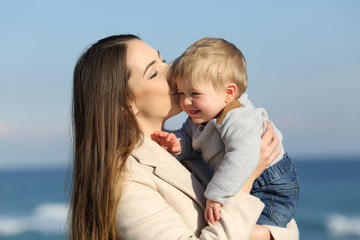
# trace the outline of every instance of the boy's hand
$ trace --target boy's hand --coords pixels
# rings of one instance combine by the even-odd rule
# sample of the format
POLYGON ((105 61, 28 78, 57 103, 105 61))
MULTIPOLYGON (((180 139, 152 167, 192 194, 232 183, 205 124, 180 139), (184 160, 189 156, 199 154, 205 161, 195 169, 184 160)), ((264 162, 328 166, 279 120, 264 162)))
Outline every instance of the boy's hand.
POLYGON ((153 140, 157 142, 158 144, 166 150, 171 153, 179 153, 181 150, 181 144, 179 140, 176 136, 175 134, 161 131, 155 131, 151 136, 153 140))
POLYGON ((221 216, 220 218, 221 208, 222 204, 211 200, 207 199, 206 204, 206 209, 204 214, 206 222, 209 222, 214 225, 216 224, 216 221, 220 220, 221 216))

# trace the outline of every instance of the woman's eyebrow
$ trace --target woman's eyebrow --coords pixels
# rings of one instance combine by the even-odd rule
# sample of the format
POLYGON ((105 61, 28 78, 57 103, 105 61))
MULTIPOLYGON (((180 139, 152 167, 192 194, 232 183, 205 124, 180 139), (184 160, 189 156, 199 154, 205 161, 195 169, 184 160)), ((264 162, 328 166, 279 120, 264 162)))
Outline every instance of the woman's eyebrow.
MULTIPOLYGON (((157 61, 154 60, 152 61, 147 65, 143 74, 143 77, 148 69, 149 68, 157 61)), ((157 51, 158 55, 158 57, 160 57, 160 53, 158 49, 157 51)))
POLYGON ((148 69, 149 68, 157 61, 154 60, 152 61, 147 65, 143 74, 143 77, 148 69))

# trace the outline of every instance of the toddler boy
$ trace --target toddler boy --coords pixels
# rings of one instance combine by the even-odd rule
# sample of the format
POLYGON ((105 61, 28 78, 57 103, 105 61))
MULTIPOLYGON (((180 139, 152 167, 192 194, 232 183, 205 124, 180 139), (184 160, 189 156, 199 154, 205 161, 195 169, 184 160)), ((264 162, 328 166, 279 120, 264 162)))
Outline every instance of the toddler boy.
MULTIPOLYGON (((180 129, 172 133, 162 132, 155 132, 151 137, 180 160, 191 158, 192 152, 197 151, 201 152, 204 159, 215 172, 205 191, 206 202, 205 219, 213 224, 220 219, 220 212, 221 206, 229 201, 230 197, 239 192, 255 169, 260 157, 261 125, 264 133, 268 119, 267 112, 261 108, 255 108, 247 98, 245 91, 247 86, 246 62, 240 50, 234 45, 222 39, 210 38, 204 38, 194 43, 179 57, 172 63, 169 73, 169 80, 176 84, 180 100, 180 105, 189 117, 180 129)), ((295 166, 283 149, 281 132, 271 123, 279 139, 281 152, 272 164, 254 182, 251 194, 261 199, 265 207, 257 223, 263 225, 285 226, 294 216, 298 203, 299 184, 295 166)))

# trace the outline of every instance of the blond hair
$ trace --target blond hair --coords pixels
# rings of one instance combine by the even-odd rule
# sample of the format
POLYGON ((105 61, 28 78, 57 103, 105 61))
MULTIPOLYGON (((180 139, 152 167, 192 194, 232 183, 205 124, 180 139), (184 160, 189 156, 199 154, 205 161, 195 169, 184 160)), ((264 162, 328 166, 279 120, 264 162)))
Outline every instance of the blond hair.
POLYGON ((190 81, 192 85, 197 85, 209 81, 211 82, 215 90, 221 90, 227 83, 234 83, 237 87, 237 98, 241 96, 245 91, 247 87, 246 61, 241 51, 233 44, 221 38, 211 38, 207 37, 199 40, 186 49, 184 53, 173 62, 170 69, 168 77, 172 85, 179 81, 190 81))

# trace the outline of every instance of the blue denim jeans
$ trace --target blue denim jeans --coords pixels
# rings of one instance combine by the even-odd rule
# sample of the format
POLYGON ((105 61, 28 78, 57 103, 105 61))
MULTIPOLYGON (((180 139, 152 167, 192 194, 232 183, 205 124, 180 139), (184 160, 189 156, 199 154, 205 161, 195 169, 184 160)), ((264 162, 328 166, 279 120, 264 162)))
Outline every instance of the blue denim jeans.
POLYGON ((288 222, 294 217, 298 205, 299 195, 299 178, 298 178, 295 166, 290 158, 285 154, 282 160, 267 168, 254 182, 251 192, 252 195, 258 197, 265 205, 264 209, 257 223, 263 225, 271 225, 285 227, 288 222))

